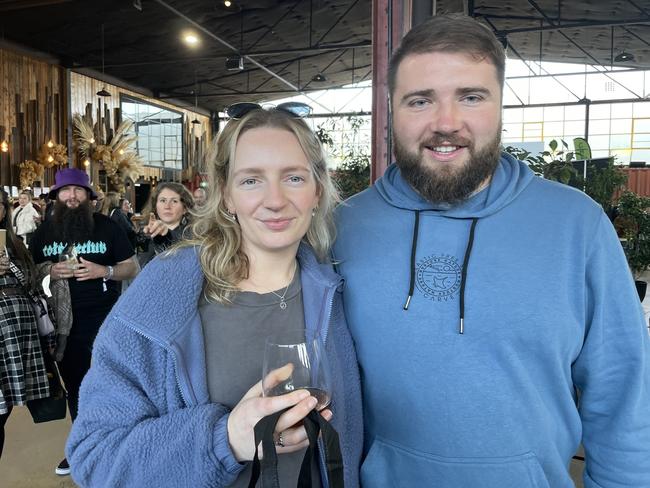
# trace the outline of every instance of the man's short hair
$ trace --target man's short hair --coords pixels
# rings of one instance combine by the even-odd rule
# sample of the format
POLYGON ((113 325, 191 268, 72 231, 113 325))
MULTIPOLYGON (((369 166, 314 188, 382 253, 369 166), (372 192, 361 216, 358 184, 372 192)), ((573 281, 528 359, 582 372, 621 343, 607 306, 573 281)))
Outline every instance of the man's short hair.
POLYGON ((388 73, 388 86, 391 99, 394 94, 397 73, 399 66, 405 57, 416 54, 425 54, 434 52, 463 53, 467 54, 478 60, 488 60, 496 67, 499 84, 503 88, 505 77, 505 51, 502 44, 488 27, 472 18, 461 14, 449 14, 435 16, 423 23, 413 28, 403 39, 398 48, 393 54, 389 64, 388 73))

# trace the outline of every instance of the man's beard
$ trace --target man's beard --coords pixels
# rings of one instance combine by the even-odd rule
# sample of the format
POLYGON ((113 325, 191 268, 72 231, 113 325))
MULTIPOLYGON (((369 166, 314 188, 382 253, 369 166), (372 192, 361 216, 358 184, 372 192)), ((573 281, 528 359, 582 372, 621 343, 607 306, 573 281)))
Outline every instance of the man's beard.
POLYGON ((438 133, 425 142, 421 143, 418 154, 411 152, 402 143, 395 132, 393 136, 394 151, 397 165, 400 169, 403 177, 424 199, 432 203, 445 203, 454 204, 465 200, 476 191, 483 182, 492 176, 498 164, 501 150, 499 127, 494 138, 483 148, 476 151, 474 144, 467 140, 453 135, 438 133), (435 167, 430 167, 437 162, 428 163, 424 159, 425 146, 433 147, 441 146, 443 142, 453 145, 466 146, 469 152, 469 159, 460 167, 442 163, 435 167))
POLYGON ((55 237, 70 244, 81 243, 85 242, 91 239, 94 230, 93 209, 92 203, 89 199, 81 203, 75 208, 70 208, 62 201, 56 200, 54 205, 53 220, 55 237))

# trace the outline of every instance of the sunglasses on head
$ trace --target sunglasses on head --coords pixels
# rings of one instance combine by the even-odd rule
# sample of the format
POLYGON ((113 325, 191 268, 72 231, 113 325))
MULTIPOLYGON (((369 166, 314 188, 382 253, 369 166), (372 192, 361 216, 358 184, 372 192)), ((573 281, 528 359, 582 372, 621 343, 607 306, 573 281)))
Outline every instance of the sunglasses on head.
POLYGON ((226 115, 230 118, 235 120, 243 118, 245 115, 254 110, 279 110, 288 113, 294 117, 301 118, 310 115, 312 112, 312 107, 302 102, 285 102, 275 106, 271 105, 267 105, 263 106, 259 104, 250 102, 240 102, 228 106, 225 110, 226 115))

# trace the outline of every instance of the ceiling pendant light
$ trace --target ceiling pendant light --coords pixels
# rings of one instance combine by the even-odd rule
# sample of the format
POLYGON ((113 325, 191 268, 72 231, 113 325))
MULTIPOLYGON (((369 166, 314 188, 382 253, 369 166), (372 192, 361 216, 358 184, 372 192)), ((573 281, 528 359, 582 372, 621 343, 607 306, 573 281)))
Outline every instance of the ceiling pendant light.
MULTIPOLYGON (((101 27, 101 37, 102 59, 102 76, 104 76, 104 42, 104 24, 102 24, 101 27)), ((95 94, 101 97, 109 97, 112 95, 106 90, 106 86, 104 85, 101 90, 95 94)))
POLYGON ((635 61, 635 59, 634 55, 625 51, 624 51, 620 53, 614 58, 614 61, 619 62, 631 62, 635 61))
POLYGON ((198 89, 197 74, 195 69, 195 85, 194 89, 195 107, 195 114, 194 118, 191 122, 193 129, 194 134, 196 137, 200 137, 202 130, 201 122, 197 118, 196 114, 198 110, 198 92, 197 94, 198 89))

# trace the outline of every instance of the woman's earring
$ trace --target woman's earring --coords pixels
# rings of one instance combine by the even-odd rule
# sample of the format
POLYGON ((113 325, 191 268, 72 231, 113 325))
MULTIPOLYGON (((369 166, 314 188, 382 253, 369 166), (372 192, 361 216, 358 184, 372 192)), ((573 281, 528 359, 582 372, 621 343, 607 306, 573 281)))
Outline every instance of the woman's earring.
POLYGON ((219 212, 228 220, 234 223, 238 222, 237 221, 237 217, 235 213, 230 211, 230 209, 226 209, 224 210, 220 208, 219 207, 219 212))
POLYGON ((314 207, 316 208, 312 209, 312 217, 314 217, 315 216, 318 209, 318 207, 314 207))

